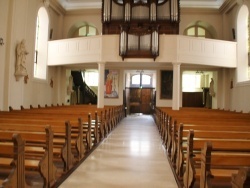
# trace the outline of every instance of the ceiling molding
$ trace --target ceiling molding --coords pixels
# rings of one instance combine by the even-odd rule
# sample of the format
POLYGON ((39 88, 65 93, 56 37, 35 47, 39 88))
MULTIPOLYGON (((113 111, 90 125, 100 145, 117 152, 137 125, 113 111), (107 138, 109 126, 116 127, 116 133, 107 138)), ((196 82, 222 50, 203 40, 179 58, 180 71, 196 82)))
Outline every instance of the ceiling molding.
POLYGON ((96 9, 92 8, 94 9, 84 9, 70 10, 66 12, 66 15, 83 15, 85 14, 90 15, 94 14, 93 15, 101 14, 101 8, 96 9))
MULTIPOLYGON (((72 10, 87 9, 100 9, 102 5, 102 0, 61 0, 57 0, 66 11, 72 10)), ((221 6, 226 0, 180 0, 180 7, 183 8, 204 8, 204 9, 208 8, 215 9, 219 9, 221 6)))
POLYGON ((101 2, 94 2, 91 0, 80 0, 76 2, 75 1, 71 1, 71 2, 68 0, 57 0, 66 11, 72 10, 89 9, 100 9, 102 6, 102 0, 98 0, 101 2))
POLYGON ((66 11, 61 5, 60 3, 54 0, 55 1, 50 1, 50 5, 49 5, 58 15, 63 14, 61 15, 65 15, 66 11))
POLYGON ((225 0, 180 0, 180 6, 183 8, 204 8, 219 9, 225 0))
POLYGON ((226 0, 222 5, 219 10, 220 10, 221 13, 226 13, 230 12, 230 9, 231 11, 233 7, 237 5, 237 0, 226 0))
POLYGON ((200 9, 196 8, 181 8, 181 14, 183 14, 188 13, 189 15, 194 14, 212 14, 210 13, 215 14, 220 14, 220 11, 218 9, 208 8, 201 8, 203 9, 199 8, 200 9))

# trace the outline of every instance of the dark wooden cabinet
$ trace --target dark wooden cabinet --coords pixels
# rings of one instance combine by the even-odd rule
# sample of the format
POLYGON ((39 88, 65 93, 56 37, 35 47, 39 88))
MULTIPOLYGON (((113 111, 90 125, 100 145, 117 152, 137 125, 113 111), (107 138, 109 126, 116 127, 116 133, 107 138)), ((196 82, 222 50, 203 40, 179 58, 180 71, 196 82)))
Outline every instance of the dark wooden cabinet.
POLYGON ((183 107, 202 107, 204 106, 203 101, 203 92, 184 92, 182 93, 183 98, 181 99, 183 99, 182 104, 183 107))

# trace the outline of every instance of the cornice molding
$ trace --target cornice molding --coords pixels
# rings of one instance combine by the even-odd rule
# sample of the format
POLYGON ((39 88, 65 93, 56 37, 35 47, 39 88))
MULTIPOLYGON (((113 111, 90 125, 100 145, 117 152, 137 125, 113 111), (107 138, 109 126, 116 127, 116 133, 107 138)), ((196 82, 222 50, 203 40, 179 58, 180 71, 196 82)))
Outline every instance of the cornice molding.
POLYGON ((65 15, 66 13, 66 11, 61 5, 58 1, 54 0, 50 0, 50 7, 59 14, 65 15))
POLYGON ((222 5, 219 10, 221 13, 228 13, 233 7, 237 5, 237 0, 226 0, 222 5))
POLYGON ((66 13, 66 15, 84 15, 82 14, 94 15, 98 14, 101 15, 101 8, 97 8, 93 9, 86 9, 72 10, 68 10, 66 13))
POLYGON ((186 13, 187 14, 220 14, 220 11, 218 9, 208 8, 182 8, 180 9, 181 15, 186 13))
POLYGON ((97 9, 102 7, 102 2, 78 2, 80 3, 75 2, 71 3, 64 1, 62 1, 61 5, 63 6, 66 11, 75 10, 91 9, 97 9))

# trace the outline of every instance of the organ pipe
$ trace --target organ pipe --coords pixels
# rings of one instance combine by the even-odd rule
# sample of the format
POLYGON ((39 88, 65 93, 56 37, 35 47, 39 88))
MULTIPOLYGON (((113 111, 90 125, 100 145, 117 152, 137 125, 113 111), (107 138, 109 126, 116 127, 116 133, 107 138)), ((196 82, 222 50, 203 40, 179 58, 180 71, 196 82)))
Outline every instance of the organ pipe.
POLYGON ((126 54, 127 44, 127 35, 126 31, 122 31, 120 37, 120 55, 125 55, 126 54))
POLYGON ((178 0, 171 0, 171 21, 176 22, 178 21, 178 0))
POLYGON ((125 6, 125 21, 129 22, 131 17, 131 7, 130 3, 126 3, 125 6))
POLYGON ((151 2, 150 9, 150 20, 152 21, 156 21, 156 5, 154 1, 152 4, 151 2))
POLYGON ((110 20, 110 13, 111 7, 110 9, 111 5, 110 0, 104 0, 103 16, 104 23, 105 22, 109 22, 110 20))
POLYGON ((158 32, 157 31, 153 31, 152 34, 152 53, 153 55, 157 55, 158 53, 159 48, 158 45, 158 32))

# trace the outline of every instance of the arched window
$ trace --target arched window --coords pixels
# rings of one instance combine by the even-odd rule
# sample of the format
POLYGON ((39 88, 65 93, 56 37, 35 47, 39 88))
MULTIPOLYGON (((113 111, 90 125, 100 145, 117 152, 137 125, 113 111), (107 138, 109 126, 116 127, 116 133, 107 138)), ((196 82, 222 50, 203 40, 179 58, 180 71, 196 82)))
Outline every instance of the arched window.
POLYGON ((190 27, 186 29, 184 34, 188 36, 198 37, 203 38, 212 38, 212 37, 209 31, 206 29, 200 26, 194 26, 190 27))
POLYGON ((36 26, 36 32, 35 45, 34 64, 34 77, 39 79, 43 79, 45 80, 47 76, 47 52, 48 34, 49 20, 47 12, 45 8, 43 7, 41 7, 38 12, 36 26))
POLYGON ((81 27, 80 27, 78 31, 78 36, 94 36, 98 33, 97 32, 96 28, 88 25, 85 26, 81 27))
POLYGON ((208 38, 215 39, 217 38, 217 32, 213 25, 210 24, 204 21, 198 20, 197 20, 188 24, 186 28, 183 33, 183 35, 191 36, 196 37, 208 38))
POLYGON ((129 86, 134 87, 152 87, 152 75, 144 74, 140 73, 142 74, 136 74, 131 76, 131 85, 129 86))
POLYGON ((238 47, 237 54, 237 63, 238 61, 237 68, 237 82, 243 82, 249 80, 249 30, 248 22, 249 12, 248 8, 246 5, 242 5, 238 13, 237 22, 237 31, 236 35, 237 41, 237 49, 238 47))
POLYGON ((69 32, 68 34, 68 38, 85 37, 89 36, 93 36, 98 35, 98 31, 97 28, 86 23, 80 23, 82 24, 77 24, 73 26, 72 27, 69 32))
POLYGON ((250 24, 249 13, 248 15, 248 22, 247 20, 248 25, 247 30, 248 44, 248 78, 250 81, 250 24))

